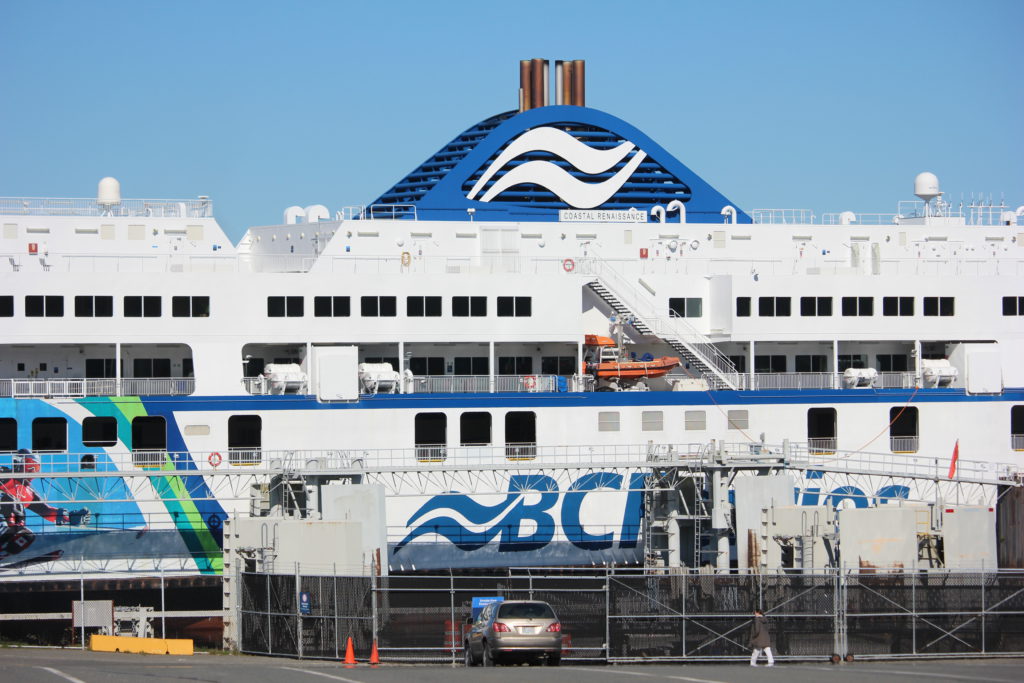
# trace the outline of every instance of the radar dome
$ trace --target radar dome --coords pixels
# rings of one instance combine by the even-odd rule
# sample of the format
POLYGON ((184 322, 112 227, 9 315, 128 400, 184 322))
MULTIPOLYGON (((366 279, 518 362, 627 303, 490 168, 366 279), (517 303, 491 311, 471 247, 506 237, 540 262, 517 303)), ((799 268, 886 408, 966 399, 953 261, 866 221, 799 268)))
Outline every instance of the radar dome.
POLYGON ((104 177, 99 181, 97 203, 101 206, 109 207, 119 205, 121 201, 120 184, 118 180, 112 177, 104 177))
POLYGON ((930 172, 922 172, 916 176, 914 184, 914 194, 926 203, 942 194, 939 188, 939 182, 937 176, 930 172))

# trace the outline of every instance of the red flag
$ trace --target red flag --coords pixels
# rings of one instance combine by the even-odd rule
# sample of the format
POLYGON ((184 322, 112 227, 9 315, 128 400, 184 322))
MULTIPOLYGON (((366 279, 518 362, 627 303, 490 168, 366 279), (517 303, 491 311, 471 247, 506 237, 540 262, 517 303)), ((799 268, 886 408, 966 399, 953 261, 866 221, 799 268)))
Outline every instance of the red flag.
POLYGON ((959 454, 959 440, 957 440, 954 448, 951 460, 948 476, 949 479, 953 479, 955 477, 957 465, 959 454))

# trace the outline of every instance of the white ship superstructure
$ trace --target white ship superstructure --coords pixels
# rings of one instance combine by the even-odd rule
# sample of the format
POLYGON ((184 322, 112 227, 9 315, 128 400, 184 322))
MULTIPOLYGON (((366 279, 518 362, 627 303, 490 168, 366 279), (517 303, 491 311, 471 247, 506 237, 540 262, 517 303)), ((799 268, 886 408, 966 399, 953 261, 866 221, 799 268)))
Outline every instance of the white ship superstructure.
MULTIPOLYGON (((0 563, 21 572, 73 561, 148 568, 173 558, 183 570, 218 573, 223 523, 230 515, 324 514, 312 482, 370 482, 386 487, 390 568, 668 562, 730 564, 728 502, 714 499, 713 474, 796 472, 794 503, 834 508, 951 501, 994 507, 1001 487, 1016 484, 1024 445, 1024 210, 979 200, 962 205, 945 200, 932 173, 918 175, 909 200, 890 214, 740 209, 629 124, 585 106, 568 83, 553 107, 535 99, 471 128, 368 207, 290 207, 282 224, 252 228, 235 246, 218 226, 210 200, 122 200, 116 180, 103 179, 96 199, 0 199, 0 449, 7 519, 22 505, 23 522, 9 521, 5 540, 29 539, 24 551, 8 546, 0 563), (695 475, 677 503, 658 498, 681 467, 695 475), (679 359, 670 370, 642 375, 624 371, 661 358, 679 359), (650 542, 656 532, 669 538, 661 553, 650 542), (611 339, 602 352, 587 336, 611 339)), ((734 563, 749 561, 745 542, 736 544, 734 563)))

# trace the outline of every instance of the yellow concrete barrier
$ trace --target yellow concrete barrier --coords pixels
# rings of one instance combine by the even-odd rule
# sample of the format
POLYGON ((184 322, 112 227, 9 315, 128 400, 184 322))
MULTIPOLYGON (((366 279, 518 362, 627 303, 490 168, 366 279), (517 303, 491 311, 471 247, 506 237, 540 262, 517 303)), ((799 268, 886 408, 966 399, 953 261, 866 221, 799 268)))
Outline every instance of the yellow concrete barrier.
POLYGON ((142 638, 118 636, 91 635, 90 639, 89 650, 99 652, 120 652, 153 654, 194 655, 193 640, 189 639, 172 639, 142 638))

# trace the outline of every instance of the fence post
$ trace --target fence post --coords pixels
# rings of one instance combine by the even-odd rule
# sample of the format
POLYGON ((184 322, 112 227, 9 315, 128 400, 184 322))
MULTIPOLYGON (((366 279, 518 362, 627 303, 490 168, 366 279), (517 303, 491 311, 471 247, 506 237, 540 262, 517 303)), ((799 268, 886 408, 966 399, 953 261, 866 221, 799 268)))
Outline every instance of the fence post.
POLYGON ((161 637, 166 639, 166 613, 165 590, 165 580, 163 567, 161 565, 161 573, 160 577, 161 583, 161 637))
POLYGON ((333 563, 332 577, 333 585, 333 604, 334 624, 335 660, 340 659, 340 637, 339 626, 338 603, 338 580, 336 563, 333 563))
MULTIPOLYGON (((450 601, 450 621, 453 630, 457 634, 461 634, 461 625, 456 623, 454 604, 454 596, 455 592, 454 585, 454 576, 452 570, 449 568, 450 589, 449 593, 450 601)), ((456 643, 457 637, 451 638, 450 653, 452 664, 455 664, 456 643)))
POLYGON ((377 642, 378 634, 378 621, 379 617, 378 606, 378 574, 380 566, 379 560, 375 559, 372 563, 373 567, 370 578, 371 588, 371 604, 372 626, 372 636, 373 642, 377 642))
POLYGON ((80 600, 81 604, 80 609, 81 637, 81 649, 85 650, 85 600, 84 579, 84 575, 82 572, 82 568, 80 565, 80 600))
POLYGON ((911 609, 912 631, 912 653, 916 655, 917 654, 916 645, 916 624, 918 619, 917 615, 916 596, 916 591, 917 575, 915 571, 911 581, 911 609))
POLYGON ((682 653, 684 660, 687 655, 687 651, 686 647, 687 643, 686 635, 687 629, 687 609, 689 582, 689 570, 683 568, 682 573, 683 583, 682 618, 682 653))
POLYGON ((267 616, 267 649, 269 655, 273 652, 272 637, 272 613, 271 590, 271 574, 264 574, 266 585, 267 600, 266 604, 267 616))
POLYGON ((299 659, 303 659, 303 620, 300 607, 301 601, 301 584, 300 565, 297 561, 295 564, 295 595, 296 635, 296 651, 299 659))
POLYGON ((610 567, 605 566, 605 582, 604 586, 605 594, 605 659, 606 665, 610 659, 611 654, 610 631, 610 622, 611 618, 610 599, 611 586, 610 581, 610 567))
POLYGON ((982 564, 982 571, 980 576, 981 580, 981 612, 980 616, 981 622, 981 650, 983 654, 986 652, 986 600, 985 589, 986 585, 984 569, 984 564, 982 564))

